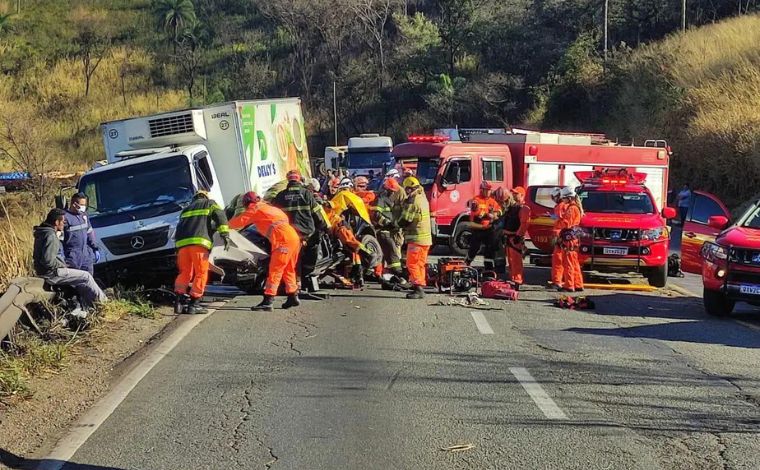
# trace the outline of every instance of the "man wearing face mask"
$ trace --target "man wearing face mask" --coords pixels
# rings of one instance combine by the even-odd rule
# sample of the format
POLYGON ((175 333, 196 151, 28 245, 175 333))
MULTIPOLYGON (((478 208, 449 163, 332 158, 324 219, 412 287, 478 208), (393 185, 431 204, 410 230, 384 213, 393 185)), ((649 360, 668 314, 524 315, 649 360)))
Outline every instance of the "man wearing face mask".
POLYGON ((63 249, 66 264, 68 268, 86 271, 93 275, 93 265, 100 260, 100 253, 97 246, 93 229, 86 214, 88 199, 84 193, 77 193, 72 197, 70 206, 65 214, 63 249))
POLYGON ((34 227, 34 249, 33 254, 34 268, 37 275, 52 285, 70 286, 76 289, 83 308, 88 309, 93 307, 96 302, 102 303, 107 301, 107 297, 97 284, 91 274, 85 271, 67 268, 64 261, 60 239, 63 237, 66 211, 59 209, 53 209, 48 214, 45 220, 38 226, 34 227))

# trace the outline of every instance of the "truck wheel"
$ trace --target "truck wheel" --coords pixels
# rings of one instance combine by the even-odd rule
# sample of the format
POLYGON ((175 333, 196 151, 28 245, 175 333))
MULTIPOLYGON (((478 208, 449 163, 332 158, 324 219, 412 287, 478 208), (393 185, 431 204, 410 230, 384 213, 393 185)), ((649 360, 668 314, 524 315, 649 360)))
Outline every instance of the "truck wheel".
POLYGON ((731 314, 735 305, 735 301, 730 299, 722 292, 704 289, 703 294, 703 303, 706 311, 709 315, 718 316, 726 316, 731 314))
POLYGON ((363 257, 363 264, 365 268, 373 268, 382 263, 383 258, 381 245, 375 236, 370 234, 365 234, 361 239, 363 245, 371 252, 371 256, 363 257))
POLYGON ((451 250, 456 256, 465 257, 467 256, 470 245, 470 238, 472 235, 472 231, 463 224, 459 223, 456 227, 449 241, 449 245, 451 250))
POLYGON ((647 276, 649 284, 655 287, 662 288, 666 286, 667 282, 667 265, 662 265, 662 266, 654 268, 650 270, 647 276))

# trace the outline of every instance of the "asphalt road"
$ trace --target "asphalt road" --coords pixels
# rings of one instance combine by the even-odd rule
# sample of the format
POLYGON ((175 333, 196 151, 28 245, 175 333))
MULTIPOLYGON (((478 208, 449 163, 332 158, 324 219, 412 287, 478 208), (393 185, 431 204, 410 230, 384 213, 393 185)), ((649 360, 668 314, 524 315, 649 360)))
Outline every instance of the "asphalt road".
MULTIPOLYGON (((362 292, 336 292, 330 301, 305 303, 299 310, 253 313, 248 309, 258 298, 236 297, 199 325, 149 373, 74 456, 65 468, 184 469, 207 468, 338 469, 571 468, 584 469, 639 468, 760 468, 760 314, 740 314, 741 321, 707 318, 699 300, 667 291, 653 294, 588 291, 598 305, 595 312, 564 311, 550 305, 557 294, 536 287, 523 291, 519 301, 506 304, 499 301, 480 311, 471 307, 430 305, 447 297, 432 295, 421 301, 407 301, 399 294, 371 288, 362 292), (466 451, 442 450, 460 444, 466 451)), ((538 283, 546 280, 546 270, 532 269, 527 280, 538 283)))

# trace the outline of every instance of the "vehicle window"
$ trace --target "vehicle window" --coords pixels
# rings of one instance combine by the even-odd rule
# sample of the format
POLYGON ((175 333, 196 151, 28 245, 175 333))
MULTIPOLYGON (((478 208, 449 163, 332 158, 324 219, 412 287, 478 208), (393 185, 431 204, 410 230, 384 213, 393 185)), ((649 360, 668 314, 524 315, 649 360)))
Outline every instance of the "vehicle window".
POLYGON ((550 209, 554 208, 556 204, 551 196, 552 191, 556 188, 552 187, 533 187, 529 189, 531 193, 530 199, 537 205, 550 209))
POLYGON ((637 214, 646 214, 655 212, 653 200, 648 193, 644 192, 637 193, 631 192, 597 191, 593 190, 581 190, 579 193, 584 211, 595 213, 614 213, 637 214))
POLYGON ((197 168, 207 184, 209 189, 214 183, 213 176, 208 159, 208 155, 205 151, 200 155, 204 155, 199 159, 197 161, 197 168))
POLYGON ((432 185, 437 177, 440 166, 440 160, 433 158, 426 158, 424 159, 419 159, 417 164, 416 175, 421 185, 426 186, 432 185))
POLYGON ((503 161, 499 160, 487 160, 485 159, 482 161, 483 179, 487 181, 502 182, 504 181, 504 170, 503 161))
POLYGON ((553 185, 559 185, 559 165, 555 164, 530 164, 528 167, 528 186, 553 185))
POLYGON ((463 183, 471 181, 471 160, 453 160, 449 162, 443 178, 444 183, 455 184, 457 177, 457 173, 459 170, 459 183, 463 183))
POLYGON ((706 196, 698 194, 695 194, 691 212, 690 221, 706 225, 710 216, 717 215, 723 215, 724 211, 716 201, 706 196))
POLYGON ((760 205, 753 205, 747 212, 742 218, 743 218, 742 226, 756 229, 760 229, 760 205))

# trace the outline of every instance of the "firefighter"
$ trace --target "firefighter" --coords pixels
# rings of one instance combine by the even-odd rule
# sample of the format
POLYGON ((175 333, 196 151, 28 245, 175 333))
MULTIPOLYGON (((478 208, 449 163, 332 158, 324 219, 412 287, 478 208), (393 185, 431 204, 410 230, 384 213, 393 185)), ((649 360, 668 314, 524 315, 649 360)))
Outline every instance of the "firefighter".
POLYGON ((560 241, 563 252, 563 284, 561 290, 567 292, 574 292, 583 291, 583 277, 578 257, 579 241, 576 234, 576 229, 580 225, 582 217, 582 209, 575 193, 571 188, 566 187, 561 190, 560 196, 562 201, 566 206, 560 218, 560 241))
POLYGON ((551 270, 551 278, 547 286, 549 288, 553 288, 557 289, 562 287, 563 281, 563 266, 564 260, 562 247, 560 243, 561 219, 567 204, 562 201, 560 196, 561 192, 561 188, 557 187, 552 190, 550 195, 555 204, 552 216, 554 223, 552 231, 553 248, 551 270))
POLYGON ((511 189, 513 203, 507 210, 504 225, 504 231, 506 238, 506 255, 509 267, 510 277, 517 291, 524 281, 524 272, 523 259, 525 248, 525 234, 527 233, 530 216, 530 209, 525 203, 525 199, 526 191, 524 187, 519 186, 511 189))
POLYGON ((374 192, 368 189, 369 181, 366 177, 362 176, 358 176, 354 178, 354 193, 362 199, 368 207, 375 202, 376 196, 374 192))
POLYGON ((226 250, 229 246, 229 233, 228 222, 223 209, 213 200, 209 198, 208 193, 200 189, 194 196, 192 202, 181 212, 179 222, 176 229, 177 262, 179 273, 175 282, 175 292, 178 296, 174 311, 192 314, 206 314, 207 310, 198 305, 205 291, 209 268, 209 253, 213 245, 212 238, 215 231, 223 238, 226 250))
POLYGON ((64 215, 64 237, 62 243, 66 266, 71 269, 83 270, 93 274, 93 264, 98 262, 101 256, 95 238, 94 232, 86 213, 88 198, 84 193, 77 193, 72 197, 70 206, 64 215))
POLYGON ((507 263, 506 256, 506 238, 504 235, 504 215, 509 207, 512 203, 511 197, 508 191, 504 187, 499 187, 494 191, 493 196, 496 201, 499 205, 502 216, 497 219, 493 224, 493 231, 491 243, 493 248, 494 262, 494 271, 500 279, 506 277, 506 267, 507 263))
POLYGON ((362 250, 366 253, 367 249, 356 236, 349 224, 344 220, 343 213, 348 209, 350 197, 354 199, 355 203, 362 206, 368 218, 369 216, 363 201, 353 193, 354 185, 353 181, 347 177, 343 177, 336 189, 337 191, 332 200, 328 212, 329 222, 332 227, 333 235, 343 244, 351 259, 351 278, 354 289, 363 287, 364 283, 361 255, 362 250), (347 192, 347 196, 342 194, 347 192))
POLYGON ((301 305, 298 295, 299 286, 296 272, 297 260, 301 246, 301 241, 299 235, 289 222, 288 216, 280 209, 264 201, 254 192, 248 192, 242 196, 242 203, 246 208, 244 212, 230 220, 229 225, 232 229, 240 230, 250 225, 254 225, 257 231, 269 240, 271 247, 271 254, 263 301, 250 309, 254 311, 272 311, 274 299, 281 283, 284 283, 287 299, 282 308, 287 309, 301 305))
POLYGON ((407 197, 403 204, 399 223, 403 228, 405 240, 407 244, 407 267, 409 278, 413 291, 405 296, 409 299, 420 299, 424 297, 424 286, 426 286, 427 262, 428 252, 432 244, 431 226, 429 204, 419 180, 414 177, 408 177, 402 182, 407 197))
POLYGON ((405 196, 404 192, 396 179, 391 177, 384 180, 382 189, 377 199, 377 203, 372 214, 377 231, 378 238, 383 254, 383 261, 390 272, 398 277, 402 274, 401 255, 401 247, 403 243, 403 236, 398 224, 405 196))
POLYGON ((287 173, 288 186, 273 199, 272 204, 281 209, 287 214, 291 224, 299 235, 303 245, 299 258, 299 269, 302 285, 306 286, 306 291, 313 292, 318 290, 313 278, 313 274, 318 258, 320 233, 329 227, 327 217, 321 204, 317 201, 312 192, 303 185, 301 174, 296 170, 292 170, 287 173))
POLYGON ((470 221, 474 224, 470 241, 470 245, 466 260, 467 264, 470 265, 484 244, 484 266, 486 270, 494 270, 494 249, 492 241, 494 240, 494 231, 492 225, 495 220, 501 215, 501 207, 491 195, 492 187, 489 182, 483 181, 480 186, 480 194, 473 199, 470 203, 470 221))

